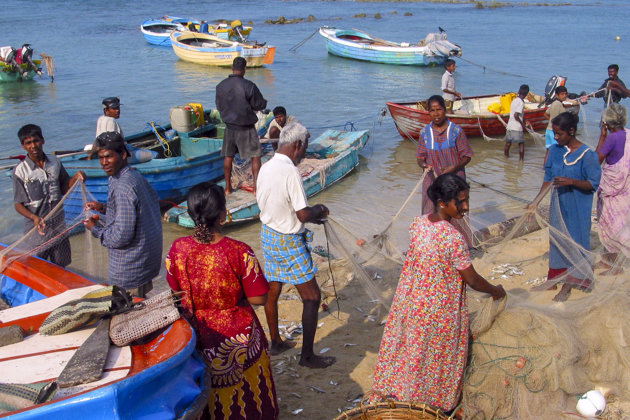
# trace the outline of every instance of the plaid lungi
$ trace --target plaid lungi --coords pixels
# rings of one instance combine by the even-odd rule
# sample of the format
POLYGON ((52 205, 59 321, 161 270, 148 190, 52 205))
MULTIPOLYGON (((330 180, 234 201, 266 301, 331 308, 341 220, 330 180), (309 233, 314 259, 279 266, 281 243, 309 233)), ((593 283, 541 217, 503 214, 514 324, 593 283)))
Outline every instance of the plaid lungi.
POLYGON ((304 283, 313 279, 317 270, 313 263, 310 252, 310 247, 306 244, 312 240, 312 232, 308 230, 298 234, 282 234, 270 228, 263 224, 261 231, 261 244, 264 261, 264 269, 265 275, 268 281, 274 281, 296 285, 304 283))

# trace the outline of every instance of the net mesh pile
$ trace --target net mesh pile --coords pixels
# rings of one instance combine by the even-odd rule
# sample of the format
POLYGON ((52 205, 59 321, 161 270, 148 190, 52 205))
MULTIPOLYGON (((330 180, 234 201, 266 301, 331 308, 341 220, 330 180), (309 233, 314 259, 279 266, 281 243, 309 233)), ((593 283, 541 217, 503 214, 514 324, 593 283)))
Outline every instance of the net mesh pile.
MULTIPOLYGON (((85 209, 72 217, 64 209, 70 202, 73 207, 85 208, 85 204, 90 201, 95 201, 92 195, 85 187, 84 183, 79 179, 62 198, 60 202, 44 218, 44 229, 35 227, 5 248, 0 251, 0 273, 4 272, 7 266, 15 261, 19 261, 29 256, 45 257, 47 253, 64 242, 70 242, 70 255, 64 256, 66 260, 71 262, 65 267, 99 284, 107 281, 107 251, 100 245, 99 241, 83 228, 82 220, 96 213, 85 209)), ((102 219, 97 223, 104 223, 102 219)))
MULTIPOLYGON (((493 284, 502 284, 507 292, 507 299, 495 302, 487 295, 468 289, 468 301, 472 339, 462 398, 462 407, 465 419, 574 418, 576 398, 593 388, 604 392, 609 404, 603 418, 628 418, 630 414, 630 327, 626 321, 630 312, 630 288, 623 275, 630 270, 621 251, 611 268, 599 269, 596 264, 607 251, 600 243, 594 204, 590 251, 585 249, 573 240, 562 222, 550 224, 550 220, 561 220, 560 206, 556 190, 551 188, 536 210, 525 210, 523 201, 506 200, 499 190, 493 205, 471 210, 466 222, 473 234, 471 253, 476 270, 493 284), (564 274, 552 280, 547 280, 550 241, 555 244, 570 267, 564 274), (591 290, 572 289, 567 301, 557 302, 553 300, 563 283, 576 279, 593 279, 591 290)), ((349 281, 359 281, 376 308, 368 316, 387 314, 397 283, 405 252, 392 241, 392 227, 406 222, 398 220, 402 207, 384 230, 375 234, 364 232, 354 234, 332 219, 324 225, 327 243, 315 248, 324 296, 331 296, 349 281)), ((403 205, 421 209, 421 195, 416 186, 403 205)))

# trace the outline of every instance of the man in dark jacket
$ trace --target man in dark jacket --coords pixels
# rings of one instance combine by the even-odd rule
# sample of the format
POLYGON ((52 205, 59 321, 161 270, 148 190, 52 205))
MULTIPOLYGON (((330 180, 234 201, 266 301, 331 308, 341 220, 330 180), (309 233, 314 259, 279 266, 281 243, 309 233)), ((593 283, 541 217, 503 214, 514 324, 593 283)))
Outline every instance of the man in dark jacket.
POLYGON ((233 62, 231 75, 217 85, 215 102, 222 120, 226 125, 221 154, 224 158, 225 193, 229 195, 232 191, 231 178, 233 157, 238 152, 242 159, 251 159, 254 190, 261 165, 261 148, 255 125, 258 119, 255 112, 265 109, 267 102, 263 97, 257 86, 251 81, 244 79, 247 62, 243 57, 236 57, 233 62))

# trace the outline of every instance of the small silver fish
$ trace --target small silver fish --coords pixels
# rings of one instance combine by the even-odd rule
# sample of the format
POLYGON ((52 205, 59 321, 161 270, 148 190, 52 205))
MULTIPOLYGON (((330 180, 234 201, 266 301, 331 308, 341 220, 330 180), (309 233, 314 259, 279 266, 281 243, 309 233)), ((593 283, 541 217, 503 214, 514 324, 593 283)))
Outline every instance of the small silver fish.
POLYGON ((358 346, 356 345, 358 344, 352 343, 344 343, 344 347, 358 346))
POLYGON ((338 386, 339 384, 340 383, 332 380, 330 380, 329 384, 333 386, 338 386))
POLYGON ((323 354, 329 351, 331 349, 327 347, 326 347, 322 349, 321 349, 319 353, 322 354, 323 354))
POLYGON ((299 409, 294 410, 291 412, 293 415, 297 415, 301 413, 304 410, 301 408, 297 408, 299 409))
POLYGON ((319 393, 326 393, 325 391, 321 389, 311 385, 307 386, 312 390, 319 393))
POLYGON ((295 397, 300 399, 302 398, 301 395, 295 392, 292 392, 289 394, 295 397))

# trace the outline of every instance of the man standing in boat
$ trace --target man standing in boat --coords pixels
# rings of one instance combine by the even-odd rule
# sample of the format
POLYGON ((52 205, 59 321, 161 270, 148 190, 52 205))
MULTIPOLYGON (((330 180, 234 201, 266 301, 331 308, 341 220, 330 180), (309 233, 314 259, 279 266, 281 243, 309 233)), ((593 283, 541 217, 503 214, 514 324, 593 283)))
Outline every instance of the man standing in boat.
POLYGON ((335 357, 323 357, 314 354, 313 346, 321 295, 315 276, 316 271, 307 242, 312 241, 312 232, 305 228, 305 223, 322 223, 329 213, 327 207, 321 204, 309 207, 301 176, 297 166, 305 156, 308 145, 309 133, 298 121, 285 125, 280 134, 278 148, 273 158, 264 165, 260 172, 256 197, 260 209, 261 231, 261 245, 264 261, 264 271, 270 287, 265 309, 271 340, 271 354, 275 355, 294 347, 293 343, 284 342, 280 336, 278 328, 278 300, 284 283, 295 285, 303 304, 302 324, 303 328, 303 338, 302 349, 299 365, 311 368, 326 368, 335 362, 335 357))
POLYGON ((256 185, 259 171, 261 166, 261 152, 260 141, 255 126, 257 120, 256 111, 262 111, 267 106, 267 102, 256 85, 251 81, 244 79, 247 63, 244 57, 236 57, 233 61, 231 75, 217 85, 215 102, 221 118, 226 125, 221 153, 224 158, 223 166, 225 181, 225 192, 229 195, 232 191, 231 178, 233 157, 238 152, 243 160, 251 159, 254 190, 256 185))
POLYGON ((455 82, 453 74, 457 65, 453 59, 446 59, 444 62, 445 71, 442 77, 441 82, 441 88, 443 93, 443 97, 446 105, 447 112, 452 114, 453 106, 453 102, 457 99, 461 99, 461 93, 455 90, 455 82))
MULTIPOLYGON (((115 132, 119 134, 124 138, 123 132, 122 131, 116 120, 120 118, 120 99, 117 97, 108 97, 102 100, 103 114, 97 120, 95 138, 96 138, 101 134, 105 132, 115 132)), ((96 153, 96 142, 94 142, 91 150, 88 155, 88 159, 93 158, 96 153)))
POLYGON ((608 66, 608 77, 600 87, 598 92, 593 96, 603 98, 606 106, 610 103, 619 103, 622 99, 627 97, 627 90, 623 81, 618 77, 619 67, 617 64, 612 64, 608 66))
POLYGON ((96 138, 98 158, 103 169, 109 177, 108 183, 107 204, 91 201, 86 204, 86 208, 105 214, 105 225, 97 224, 98 216, 93 216, 83 222, 86 229, 90 230, 93 236, 99 239, 104 247, 108 248, 109 262, 108 270, 109 284, 116 285, 127 290, 132 296, 143 297, 153 288, 152 280, 159 272, 161 263, 162 245, 162 227, 158 196, 154 189, 139 172, 129 166, 127 159, 129 155, 123 138, 118 132, 104 132, 96 138))

